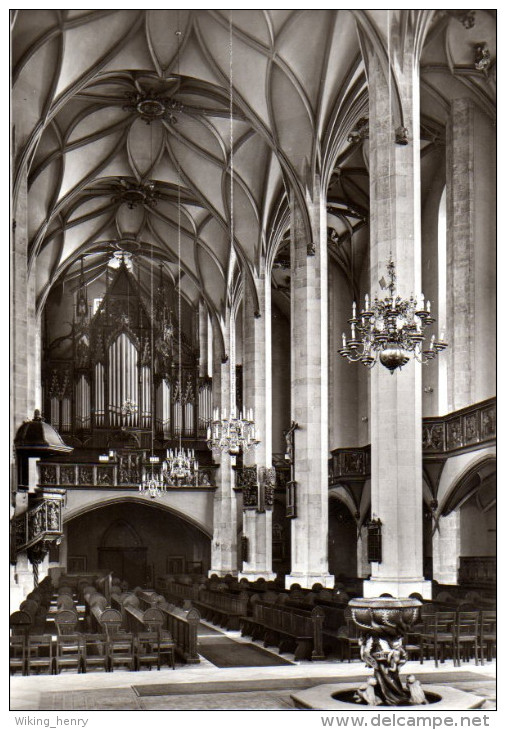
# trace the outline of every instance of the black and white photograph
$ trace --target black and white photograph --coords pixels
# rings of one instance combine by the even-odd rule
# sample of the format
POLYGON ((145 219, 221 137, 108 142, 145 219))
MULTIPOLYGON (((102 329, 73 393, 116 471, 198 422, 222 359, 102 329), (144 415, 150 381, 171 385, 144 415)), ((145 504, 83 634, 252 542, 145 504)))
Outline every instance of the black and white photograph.
POLYGON ((497 186, 496 9, 127 9, 11 9, 9 13, 9 119, 5 131, 9 253, 3 281, 8 307, 9 432, 4 472, 9 483, 9 726, 75 727, 100 730, 115 722, 137 727, 144 711, 148 722, 218 723, 223 730, 282 722, 282 710, 298 730, 362 720, 364 727, 424 721, 426 726, 493 727, 497 720, 497 521, 496 500, 497 186))

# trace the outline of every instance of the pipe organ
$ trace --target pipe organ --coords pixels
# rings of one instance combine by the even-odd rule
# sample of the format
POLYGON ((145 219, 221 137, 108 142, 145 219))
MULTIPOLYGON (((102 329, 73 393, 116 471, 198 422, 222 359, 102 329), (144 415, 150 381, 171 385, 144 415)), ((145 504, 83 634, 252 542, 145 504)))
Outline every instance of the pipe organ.
POLYGON ((181 382, 179 382, 178 324, 167 310, 167 297, 158 292, 153 322, 137 282, 123 263, 112 279, 95 314, 90 307, 76 315, 72 331, 72 355, 68 360, 44 358, 47 365, 43 374, 44 408, 54 426, 63 433, 71 433, 84 440, 99 431, 124 429, 136 431, 146 436, 139 441, 147 441, 153 428, 158 439, 167 440, 182 437, 186 439, 205 439, 207 427, 212 417, 212 384, 210 378, 199 376, 198 347, 190 342, 185 334, 181 332, 181 382))

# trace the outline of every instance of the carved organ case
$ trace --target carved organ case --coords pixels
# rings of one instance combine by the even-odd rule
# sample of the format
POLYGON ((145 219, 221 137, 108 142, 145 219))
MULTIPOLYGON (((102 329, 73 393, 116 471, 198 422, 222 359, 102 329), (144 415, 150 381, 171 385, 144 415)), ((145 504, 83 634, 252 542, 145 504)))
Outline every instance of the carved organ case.
POLYGON ((173 294, 161 280, 153 299, 153 328, 151 318, 151 296, 144 292, 123 261, 112 277, 94 314, 86 301, 86 290, 82 282, 76 298, 75 315, 71 336, 72 346, 72 361, 53 361, 47 357, 43 374, 46 418, 63 433, 71 433, 83 439, 95 433, 123 429, 151 433, 153 426, 158 439, 167 440, 180 438, 203 439, 211 417, 212 397, 210 378, 198 377, 198 346, 181 330, 181 383, 179 379, 178 324, 171 309, 173 294))

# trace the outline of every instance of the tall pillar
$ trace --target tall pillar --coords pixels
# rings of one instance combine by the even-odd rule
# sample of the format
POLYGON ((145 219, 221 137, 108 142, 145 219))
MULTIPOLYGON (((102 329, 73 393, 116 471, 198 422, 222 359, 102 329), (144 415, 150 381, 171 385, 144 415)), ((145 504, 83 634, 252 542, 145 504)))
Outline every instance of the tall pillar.
POLYGON ((496 341, 495 322, 495 274, 496 270, 495 205, 495 125, 469 98, 452 100, 447 126, 447 314, 449 348, 448 353, 448 410, 453 411, 495 395, 495 345, 496 341))
POLYGON ((452 100, 450 116, 447 127, 447 317, 451 345, 448 355, 448 399, 449 412, 474 403, 474 339, 473 335, 474 315, 474 240, 472 200, 473 186, 472 163, 472 102, 467 99, 452 100))
POLYGON ((460 550, 460 510, 455 510, 448 515, 440 517, 433 538, 433 579, 437 581, 441 584, 452 585, 458 585, 458 574, 460 550))
POLYGON ((370 573, 370 565, 368 561, 367 542, 367 529, 365 526, 361 526, 358 536, 357 543, 357 577, 362 578, 367 578, 370 573))
MULTIPOLYGON (((421 292, 420 154, 419 84, 418 61, 413 52, 414 39, 405 37, 393 19, 391 25, 391 35, 388 45, 391 50, 392 78, 389 85, 377 46, 372 43, 367 44, 367 68, 369 84, 370 174, 370 264, 371 296, 383 296, 377 282, 387 274, 386 267, 391 255, 396 263, 397 293, 404 298, 421 292), (396 80, 403 116, 403 126, 407 128, 408 144, 397 133, 400 119, 394 105, 395 93, 392 79, 396 80), (403 47, 398 46, 402 37, 403 47)), ((378 596, 384 593, 402 597, 415 592, 430 598, 430 583, 423 578, 422 453, 422 408, 421 365, 413 359, 403 369, 392 374, 379 363, 371 370, 371 514, 382 522, 382 561, 371 563, 371 579, 364 583, 364 596, 378 596)))
MULTIPOLYGON (((211 548, 211 567, 209 571, 210 576, 214 574, 222 577, 228 574, 237 575, 237 515, 232 464, 232 458, 229 453, 214 450, 212 459, 219 464, 216 477, 217 488, 214 494, 213 511, 213 538, 211 548)), ((232 314, 228 308, 225 332, 225 345, 229 354, 227 358, 220 343, 219 325, 213 321, 213 409, 225 407, 228 414, 235 395, 235 378, 231 378, 231 368, 235 368, 235 357, 230 357, 230 348, 235 349, 235 325, 232 314)))
POLYGON ((308 240, 302 213, 298 202, 292 197, 291 206, 291 403, 292 418, 298 425, 295 435, 296 518, 291 521, 291 574, 286 576, 286 588, 296 583, 306 589, 318 582, 325 587, 333 587, 334 581, 328 570, 328 326, 327 235, 325 198, 316 179, 312 199, 306 202, 310 220, 312 240, 308 240))
POLYGON ((34 342, 29 336, 33 319, 33 303, 29 303, 29 283, 27 253, 28 240, 27 227, 27 182, 25 173, 22 178, 14 207, 11 238, 11 286, 10 291, 11 301, 10 305, 11 319, 10 333, 11 343, 10 348, 12 361, 10 365, 11 381, 11 444, 18 428, 25 419, 33 417, 33 410, 35 406, 34 394, 31 384, 33 373, 29 366, 31 358, 30 349, 34 347, 34 342))
POLYGON ((260 442, 255 448, 243 453, 243 463, 245 467, 256 468, 257 492, 257 505, 249 507, 243 500, 243 536, 248 542, 247 558, 244 562, 239 576, 253 581, 261 577, 267 580, 272 580, 276 577, 272 570, 272 515, 275 475, 272 466, 272 384, 271 353, 271 293, 270 282, 263 271, 253 282, 245 276, 243 298, 243 410, 252 409, 260 442), (255 288, 258 299, 258 306, 255 295, 255 288))

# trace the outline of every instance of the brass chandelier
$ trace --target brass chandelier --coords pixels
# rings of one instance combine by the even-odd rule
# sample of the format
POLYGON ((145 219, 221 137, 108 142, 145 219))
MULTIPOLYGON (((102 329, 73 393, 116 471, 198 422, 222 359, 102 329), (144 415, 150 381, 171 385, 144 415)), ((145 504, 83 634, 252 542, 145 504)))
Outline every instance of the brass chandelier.
POLYGON ((352 316, 348 321, 351 328, 351 338, 347 339, 343 332, 342 346, 338 351, 342 357, 352 362, 361 362, 365 367, 372 368, 378 361, 392 373, 406 364, 412 356, 418 361, 425 364, 436 357, 438 353, 447 347, 443 333, 438 341, 433 333, 428 345, 424 347, 426 328, 436 321, 430 314, 430 301, 425 302, 423 293, 419 299, 412 295, 407 299, 403 299, 395 293, 396 276, 394 263, 391 259, 386 267, 391 281, 382 287, 389 290, 390 294, 383 299, 370 300, 366 293, 364 307, 357 316, 357 304, 353 301, 352 316))

